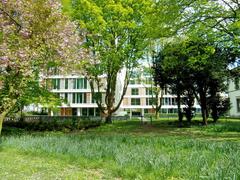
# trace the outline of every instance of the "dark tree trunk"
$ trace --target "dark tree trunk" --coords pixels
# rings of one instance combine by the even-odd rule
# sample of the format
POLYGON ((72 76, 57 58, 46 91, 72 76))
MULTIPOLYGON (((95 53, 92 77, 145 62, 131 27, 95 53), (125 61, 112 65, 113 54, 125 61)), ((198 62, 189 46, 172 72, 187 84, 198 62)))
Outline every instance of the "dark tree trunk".
POLYGON ((203 121, 203 125, 207 125, 207 112, 206 108, 201 107, 202 117, 203 121))
MULTIPOLYGON (((155 104, 156 106, 155 111, 155 115, 156 121, 159 117, 159 105, 158 101, 159 95, 158 97, 158 92, 156 92, 155 101, 156 101, 155 104)), ((160 103, 161 103, 161 102, 160 101, 160 103)))
POLYGON ((208 114, 207 103, 206 90, 203 90, 207 88, 201 87, 199 91, 199 95, 201 110, 202 115, 203 125, 207 125, 208 114))
POLYGON ((110 114, 108 115, 107 116, 105 120, 105 123, 108 124, 112 124, 112 115, 110 114))
POLYGON ((200 99, 201 97, 201 109, 202 115, 203 125, 207 125, 207 119, 208 115, 207 108, 207 104, 206 97, 201 96, 200 99))
POLYGON ((186 116, 188 125, 192 124, 191 123, 192 117, 192 108, 187 108, 186 111, 186 116))
POLYGON ((179 92, 177 95, 177 101, 178 113, 179 127, 182 127, 183 125, 183 121, 182 123, 183 119, 183 116, 181 108, 181 97, 179 92))
POLYGON ((191 121, 193 117, 193 112, 194 98, 194 94, 192 90, 188 90, 187 98, 186 103, 187 107, 186 110, 185 114, 186 112, 187 123, 190 127, 191 124, 191 121))
POLYGON ((212 107, 211 111, 212 110, 211 116, 212 114, 213 122, 216 123, 219 118, 219 116, 218 112, 217 107, 212 107))
MULTIPOLYGON (((155 111, 156 114, 155 115, 157 120, 159 117, 159 115, 162 105, 163 94, 164 95, 162 88, 160 91, 161 91, 160 100, 159 97, 159 96, 160 95, 156 95, 156 113, 155 111), (159 100, 158 102, 158 98, 159 100)), ((158 92, 156 93, 158 94, 158 92)))

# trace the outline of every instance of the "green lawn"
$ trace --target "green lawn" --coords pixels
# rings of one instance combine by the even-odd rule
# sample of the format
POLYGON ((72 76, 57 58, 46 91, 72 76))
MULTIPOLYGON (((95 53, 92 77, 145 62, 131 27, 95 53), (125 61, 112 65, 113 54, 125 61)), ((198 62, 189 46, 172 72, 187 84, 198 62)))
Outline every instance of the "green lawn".
POLYGON ((148 124, 143 125, 136 121, 127 121, 115 122, 111 125, 104 125, 100 127, 83 131, 77 131, 69 133, 55 132, 27 132, 23 130, 13 130, 9 128, 4 129, 1 145, 0 154, 0 177, 4 179, 240 179, 240 121, 234 120, 223 120, 217 124, 204 127, 199 126, 197 121, 192 128, 176 128, 176 122, 164 120, 166 121, 154 121, 152 125, 148 124))

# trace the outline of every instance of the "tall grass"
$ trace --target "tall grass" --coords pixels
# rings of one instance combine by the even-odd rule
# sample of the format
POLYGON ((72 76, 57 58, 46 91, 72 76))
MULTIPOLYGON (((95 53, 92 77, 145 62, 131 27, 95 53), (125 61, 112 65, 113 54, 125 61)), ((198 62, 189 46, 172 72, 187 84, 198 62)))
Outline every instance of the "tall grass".
POLYGON ((130 179, 168 179, 172 178, 183 179, 240 179, 240 146, 239 142, 234 142, 222 141, 216 142, 211 140, 199 139, 195 139, 188 137, 165 136, 163 137, 155 135, 147 136, 140 136, 121 133, 122 134, 102 134, 91 132, 89 133, 77 134, 47 133, 39 135, 28 135, 4 137, 2 144, 3 147, 14 148, 24 152, 31 153, 42 156, 66 157, 74 163, 79 163, 86 162, 86 166, 89 164, 96 167, 102 167, 111 171, 111 174, 116 177, 120 177, 130 179))

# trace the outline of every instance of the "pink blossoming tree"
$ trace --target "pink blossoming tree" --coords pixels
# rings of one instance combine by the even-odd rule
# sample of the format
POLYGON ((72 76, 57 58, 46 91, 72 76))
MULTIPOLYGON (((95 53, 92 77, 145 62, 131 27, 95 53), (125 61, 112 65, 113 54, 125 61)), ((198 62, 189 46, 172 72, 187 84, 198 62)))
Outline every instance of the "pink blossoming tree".
POLYGON ((21 98, 29 87, 27 84, 32 81, 37 80, 41 74, 47 74, 51 73, 50 69, 57 66, 63 69, 72 61, 82 58, 83 54, 79 53, 81 39, 79 39, 75 25, 67 17, 62 14, 62 8, 60 3, 56 0, 1 0, 0 3, 0 132, 1 134, 3 120, 12 109, 20 98, 21 98))

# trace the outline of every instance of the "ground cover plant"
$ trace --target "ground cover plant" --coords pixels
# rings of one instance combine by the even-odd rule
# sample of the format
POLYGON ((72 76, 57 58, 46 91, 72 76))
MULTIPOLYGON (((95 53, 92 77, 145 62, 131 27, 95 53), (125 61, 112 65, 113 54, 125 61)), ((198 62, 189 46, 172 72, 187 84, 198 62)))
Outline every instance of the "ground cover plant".
POLYGON ((84 131, 77 131, 69 133, 55 132, 29 132, 19 129, 5 128, 3 132, 3 136, 1 140, 0 159, 0 176, 6 179, 13 179, 17 177, 24 179, 54 179, 58 178, 69 179, 158 179, 240 179, 240 134, 240 122, 236 120, 221 120, 219 124, 211 124, 206 127, 195 125, 191 128, 176 128, 177 122, 170 120, 153 121, 153 125, 147 124, 141 124, 138 119, 133 121, 116 121, 112 124, 102 126, 84 131))

